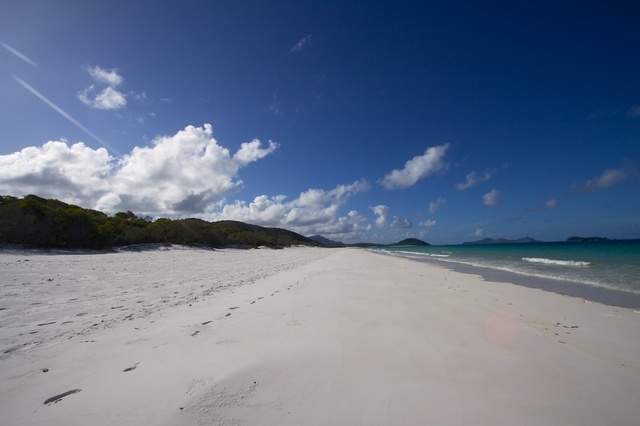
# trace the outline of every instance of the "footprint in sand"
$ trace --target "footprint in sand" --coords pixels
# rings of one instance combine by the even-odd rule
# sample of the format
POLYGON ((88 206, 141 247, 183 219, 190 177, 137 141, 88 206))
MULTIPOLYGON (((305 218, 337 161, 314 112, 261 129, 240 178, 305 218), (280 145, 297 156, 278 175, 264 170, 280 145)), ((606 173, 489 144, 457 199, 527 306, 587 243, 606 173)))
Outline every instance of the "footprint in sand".
POLYGON ((123 372, 129 372, 135 370, 140 363, 138 362, 136 363, 132 366, 124 369, 123 372))

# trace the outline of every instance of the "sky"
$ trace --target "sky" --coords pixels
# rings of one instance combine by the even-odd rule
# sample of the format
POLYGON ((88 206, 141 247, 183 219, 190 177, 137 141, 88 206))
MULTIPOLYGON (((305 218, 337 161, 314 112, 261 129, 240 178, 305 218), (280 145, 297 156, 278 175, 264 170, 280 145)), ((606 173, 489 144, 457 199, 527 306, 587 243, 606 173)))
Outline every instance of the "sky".
POLYGON ((640 3, 628 1, 486 1, 242 1, 0 0, 0 194, 18 196, 33 194, 107 212, 131 211, 140 216, 238 220, 263 226, 284 228, 309 236, 318 234, 335 241, 390 243, 413 236, 434 244, 456 244, 485 238, 530 238, 556 242, 575 235, 640 239, 640 3))

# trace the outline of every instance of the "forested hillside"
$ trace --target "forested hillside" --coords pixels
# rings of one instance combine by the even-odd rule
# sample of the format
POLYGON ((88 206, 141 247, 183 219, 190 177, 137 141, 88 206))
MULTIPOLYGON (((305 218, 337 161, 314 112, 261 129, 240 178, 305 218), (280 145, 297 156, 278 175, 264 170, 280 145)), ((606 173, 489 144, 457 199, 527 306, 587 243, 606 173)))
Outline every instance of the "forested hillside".
POLYGON ((22 197, 0 196, 0 243, 19 244, 28 247, 51 248, 74 248, 103 249, 145 243, 163 243, 213 247, 252 247, 267 246, 277 248, 295 245, 318 245, 318 243, 293 232, 276 228, 267 228, 234 221, 209 222, 199 219, 186 219, 174 220, 163 218, 154 221, 148 217, 139 217, 131 212, 121 212, 111 216, 99 211, 83 208, 56 200, 43 198, 33 195, 22 197))

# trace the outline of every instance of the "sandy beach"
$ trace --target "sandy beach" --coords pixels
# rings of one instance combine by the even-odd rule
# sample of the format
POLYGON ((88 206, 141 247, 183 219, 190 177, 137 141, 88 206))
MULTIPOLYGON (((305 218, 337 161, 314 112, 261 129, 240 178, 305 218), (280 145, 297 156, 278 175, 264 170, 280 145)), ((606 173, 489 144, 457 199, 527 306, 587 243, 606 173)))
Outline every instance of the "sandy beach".
POLYGON ((640 312, 505 283, 487 282, 476 276, 387 255, 356 249, 295 248, 282 250, 207 250, 165 246, 151 250, 86 253, 53 253, 3 250, 0 255, 0 425, 377 425, 636 425, 640 414, 640 312))

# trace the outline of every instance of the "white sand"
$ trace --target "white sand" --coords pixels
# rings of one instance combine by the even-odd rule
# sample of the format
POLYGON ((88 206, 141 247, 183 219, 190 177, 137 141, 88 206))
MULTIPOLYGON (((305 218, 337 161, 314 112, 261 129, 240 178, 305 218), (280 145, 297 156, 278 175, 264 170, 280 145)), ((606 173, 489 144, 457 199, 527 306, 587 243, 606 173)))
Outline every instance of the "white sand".
POLYGON ((640 313, 504 283, 489 283, 475 277, 399 258, 355 249, 215 250, 176 249, 85 255, 0 253, 0 424, 6 425, 450 425, 636 425, 640 417, 640 313), (45 404, 46 399, 75 390, 55 403, 45 404))

